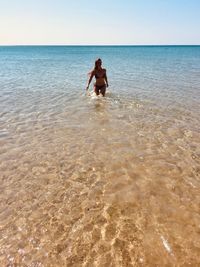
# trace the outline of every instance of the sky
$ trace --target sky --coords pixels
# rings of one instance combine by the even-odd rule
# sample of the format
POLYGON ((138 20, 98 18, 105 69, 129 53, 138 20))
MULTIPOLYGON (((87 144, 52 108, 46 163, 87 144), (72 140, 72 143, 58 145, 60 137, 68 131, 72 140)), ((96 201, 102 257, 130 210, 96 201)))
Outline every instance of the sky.
POLYGON ((195 44, 200 45, 200 0, 97 0, 99 1, 91 0, 0 0, 0 45, 102 45, 152 45, 195 44))

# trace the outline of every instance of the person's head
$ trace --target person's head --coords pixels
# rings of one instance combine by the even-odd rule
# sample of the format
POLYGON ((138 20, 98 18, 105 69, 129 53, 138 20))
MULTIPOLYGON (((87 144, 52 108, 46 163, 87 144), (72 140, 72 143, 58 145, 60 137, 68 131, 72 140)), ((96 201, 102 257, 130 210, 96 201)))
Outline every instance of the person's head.
POLYGON ((95 62, 95 69, 96 69, 100 68, 102 64, 102 61, 99 57, 95 62))

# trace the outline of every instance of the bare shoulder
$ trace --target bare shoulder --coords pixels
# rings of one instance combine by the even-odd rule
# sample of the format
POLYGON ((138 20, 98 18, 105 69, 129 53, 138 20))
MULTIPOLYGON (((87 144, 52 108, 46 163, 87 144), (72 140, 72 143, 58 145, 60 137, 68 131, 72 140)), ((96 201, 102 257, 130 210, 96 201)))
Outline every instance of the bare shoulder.
POLYGON ((106 74, 106 69, 104 68, 103 69, 103 70, 106 74))
POLYGON ((94 74, 95 76, 95 70, 91 70, 90 74, 93 76, 94 74))

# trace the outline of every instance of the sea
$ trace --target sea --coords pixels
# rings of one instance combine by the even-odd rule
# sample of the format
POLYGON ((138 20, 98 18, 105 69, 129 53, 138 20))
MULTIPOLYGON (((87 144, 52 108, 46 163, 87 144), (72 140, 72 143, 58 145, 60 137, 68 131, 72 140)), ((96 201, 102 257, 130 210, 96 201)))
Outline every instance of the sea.
POLYGON ((200 46, 0 46, 0 266, 14 267, 80 267, 106 266, 104 267, 157 266, 200 266, 200 68, 200 46), (89 91, 85 91, 89 75, 97 58, 101 58, 108 77, 109 86, 104 97, 95 95, 93 91, 93 79, 89 91))

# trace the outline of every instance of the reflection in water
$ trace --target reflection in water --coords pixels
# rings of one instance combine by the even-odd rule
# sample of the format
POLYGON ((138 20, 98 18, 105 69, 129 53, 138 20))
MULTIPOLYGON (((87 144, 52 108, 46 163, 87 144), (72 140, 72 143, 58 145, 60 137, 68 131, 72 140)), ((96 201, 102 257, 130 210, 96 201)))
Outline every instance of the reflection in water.
POLYGON ((106 107, 106 102, 104 101, 101 100, 103 99, 99 99, 95 101, 94 105, 95 111, 100 112, 104 112, 106 107))

